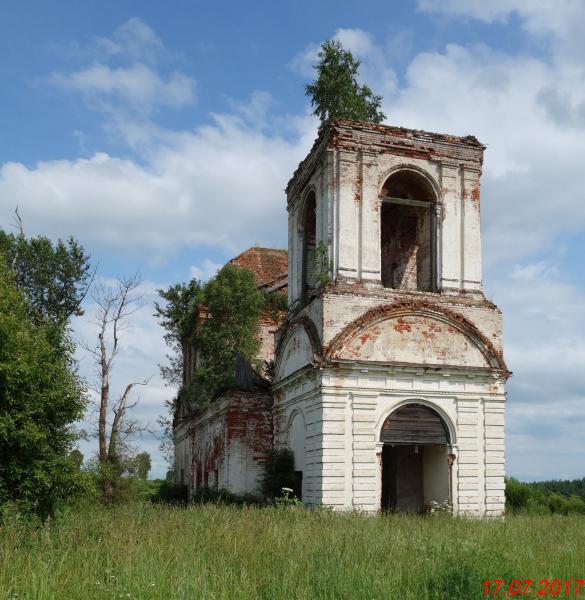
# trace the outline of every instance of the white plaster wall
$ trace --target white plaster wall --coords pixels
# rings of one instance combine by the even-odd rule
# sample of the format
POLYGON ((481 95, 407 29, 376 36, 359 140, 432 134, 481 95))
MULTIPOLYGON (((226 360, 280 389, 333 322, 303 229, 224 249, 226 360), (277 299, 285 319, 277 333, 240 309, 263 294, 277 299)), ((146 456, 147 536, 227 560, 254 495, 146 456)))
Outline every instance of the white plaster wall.
POLYGON ((431 446, 422 448, 423 454, 423 485, 424 501, 426 505, 432 501, 440 503, 448 502, 450 498, 449 495, 449 485, 448 448, 431 446))
MULTIPOLYGON (((283 400, 276 409, 289 416, 294 410, 303 410, 307 425, 307 503, 327 505, 340 510, 358 509, 373 512, 379 510, 381 498, 381 457, 380 430, 388 415, 404 403, 415 402, 427 404, 442 415, 451 428, 452 444, 450 449, 456 457, 452 472, 452 498, 455 512, 477 516, 499 516, 504 511, 504 459, 503 442, 505 397, 502 380, 467 370, 410 368, 406 367, 382 368, 364 364, 359 367, 323 370, 321 391, 307 380, 283 382, 279 391, 283 400)), ((436 494, 443 494, 449 481, 444 478, 439 481, 427 473, 426 485, 436 494)))
POLYGON ((192 485, 191 468, 191 457, 192 451, 191 444, 191 440, 188 434, 188 425, 184 422, 176 428, 174 433, 175 447, 175 483, 181 483, 181 469, 183 472, 183 481, 191 490, 192 485))
POLYGON ((227 467, 223 486, 231 492, 237 494, 257 494, 259 486, 259 480, 263 472, 263 466, 253 459, 252 454, 248 445, 238 440, 231 439, 229 446, 229 450, 227 458, 227 467))
POLYGON ((275 447, 280 448, 286 447, 292 449, 295 454, 295 468, 297 458, 300 454, 301 449, 304 445, 303 484, 303 501, 308 504, 321 504, 322 458, 321 454, 323 435, 322 429, 323 421, 321 404, 318 394, 318 386, 319 376, 315 370, 311 372, 291 376, 276 390, 274 410, 274 437, 275 447), (305 423, 303 428, 300 423, 305 423))

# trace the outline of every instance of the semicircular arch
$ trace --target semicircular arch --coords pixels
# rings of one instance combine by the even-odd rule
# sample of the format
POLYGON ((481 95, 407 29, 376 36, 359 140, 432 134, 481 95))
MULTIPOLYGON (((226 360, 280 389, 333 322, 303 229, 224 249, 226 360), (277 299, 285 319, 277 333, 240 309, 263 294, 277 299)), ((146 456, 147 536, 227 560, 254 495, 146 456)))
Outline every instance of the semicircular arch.
POLYGON ((402 408, 417 405, 422 406, 434 412, 441 420, 445 428, 448 438, 447 443, 452 446, 457 444, 457 438, 456 429, 451 418, 443 408, 432 402, 423 398, 406 398, 382 413, 376 422, 375 433, 377 441, 381 441, 383 428, 387 421, 402 408))
POLYGON ((435 202, 441 202, 442 198, 441 188, 435 178, 426 170, 416 165, 405 163, 401 163, 397 165, 394 165, 383 173, 378 182, 378 195, 381 195, 384 187, 388 180, 393 176, 403 172, 406 173, 410 172, 411 173, 422 178, 431 188, 435 197, 435 202))
POLYGON ((461 315, 447 309, 425 301, 403 302, 373 308, 346 326, 329 344, 324 359, 331 360, 346 358, 370 360, 381 362, 400 362, 422 364, 489 367, 507 372, 507 368, 501 353, 497 352, 490 340, 479 331, 471 322, 461 315), (457 350, 453 342, 460 341, 460 355, 468 359, 468 363, 457 361, 453 363, 449 362, 457 350), (425 354, 431 348, 435 353, 435 362, 427 362, 425 354), (373 356, 381 348, 388 354, 387 358, 373 356), (405 360, 396 355, 404 351, 405 360))
POLYGON ((314 184, 309 184, 303 191, 300 200, 298 211, 296 227, 299 235, 304 235, 304 231, 306 216, 306 212, 308 208, 308 203, 314 200, 315 208, 317 199, 316 188, 314 184))

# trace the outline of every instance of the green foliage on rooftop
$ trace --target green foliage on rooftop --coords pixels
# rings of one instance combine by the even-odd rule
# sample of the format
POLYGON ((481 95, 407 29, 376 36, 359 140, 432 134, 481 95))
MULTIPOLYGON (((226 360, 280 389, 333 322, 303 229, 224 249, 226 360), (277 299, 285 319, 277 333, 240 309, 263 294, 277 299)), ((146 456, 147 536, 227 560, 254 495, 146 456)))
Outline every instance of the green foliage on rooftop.
POLYGON ((309 97, 314 108, 314 113, 323 122, 330 118, 358 120, 376 123, 381 123, 386 117, 381 108, 382 97, 374 94, 368 85, 358 83, 358 74, 360 63, 349 50, 344 49, 340 41, 334 40, 327 40, 322 44, 318 55, 319 63, 313 67, 317 70, 317 78, 313 83, 305 86, 305 93, 309 97))

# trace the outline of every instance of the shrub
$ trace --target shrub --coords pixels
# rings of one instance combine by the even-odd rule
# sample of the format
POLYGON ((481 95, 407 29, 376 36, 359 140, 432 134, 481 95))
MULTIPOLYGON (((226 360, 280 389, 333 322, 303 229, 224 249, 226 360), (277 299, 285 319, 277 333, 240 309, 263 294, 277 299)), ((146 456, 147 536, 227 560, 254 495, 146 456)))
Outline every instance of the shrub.
POLYGON ((268 453, 266 462, 264 472, 260 480, 260 487, 262 495, 267 501, 281 496, 283 488, 294 488, 295 481, 294 464, 294 456, 292 450, 285 448, 280 449, 271 449, 268 453))
POLYGON ((527 507, 528 501, 532 494, 532 491, 529 484, 523 483, 513 478, 511 478, 506 481, 506 505, 513 510, 525 509, 527 507))
POLYGON ((182 484, 178 484, 171 480, 166 479, 164 480, 157 480, 158 487, 155 493, 150 497, 150 501, 154 503, 163 503, 177 505, 186 505, 188 500, 188 487, 182 484))
POLYGON ((196 504, 215 504, 241 506, 248 505, 259 505, 263 502, 256 496, 251 494, 245 494, 241 495, 232 493, 225 489, 216 490, 205 486, 200 486, 191 497, 191 503, 196 504))

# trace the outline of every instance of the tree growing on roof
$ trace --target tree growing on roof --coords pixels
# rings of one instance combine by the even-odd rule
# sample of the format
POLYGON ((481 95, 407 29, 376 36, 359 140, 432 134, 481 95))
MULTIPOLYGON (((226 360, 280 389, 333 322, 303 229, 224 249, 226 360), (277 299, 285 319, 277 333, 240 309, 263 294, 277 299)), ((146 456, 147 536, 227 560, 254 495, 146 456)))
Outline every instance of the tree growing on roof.
POLYGON ((360 61, 354 57, 350 51, 343 48, 341 42, 334 40, 328 40, 322 43, 318 56, 320 62, 314 66, 317 72, 317 79, 311 84, 305 85, 305 93, 311 100, 315 115, 323 122, 330 118, 337 118, 357 120, 379 123, 386 118, 385 114, 380 110, 382 97, 374 94, 366 84, 360 85, 357 79, 360 61))
POLYGON ((211 400, 216 393, 232 386, 234 382, 234 367, 237 353, 252 364, 255 364, 259 346, 259 319, 264 303, 263 296, 257 288, 254 276, 251 272, 233 264, 228 264, 220 270, 216 277, 209 280, 204 289, 204 301, 209 317, 202 324, 195 341, 201 353, 201 366, 197 369, 196 378, 201 389, 203 402, 211 400))

